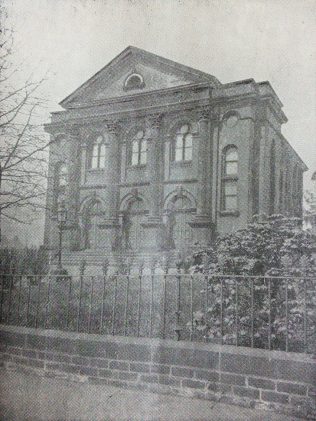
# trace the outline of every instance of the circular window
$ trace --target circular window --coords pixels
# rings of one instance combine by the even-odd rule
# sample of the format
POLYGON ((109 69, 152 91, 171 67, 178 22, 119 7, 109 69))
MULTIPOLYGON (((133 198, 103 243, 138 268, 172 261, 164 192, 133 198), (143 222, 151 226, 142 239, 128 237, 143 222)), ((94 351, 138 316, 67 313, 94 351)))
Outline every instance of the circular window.
POLYGON ((140 89, 144 87, 144 83, 143 78, 140 74, 134 73, 130 75, 129 75, 126 80, 124 86, 125 89, 140 89))

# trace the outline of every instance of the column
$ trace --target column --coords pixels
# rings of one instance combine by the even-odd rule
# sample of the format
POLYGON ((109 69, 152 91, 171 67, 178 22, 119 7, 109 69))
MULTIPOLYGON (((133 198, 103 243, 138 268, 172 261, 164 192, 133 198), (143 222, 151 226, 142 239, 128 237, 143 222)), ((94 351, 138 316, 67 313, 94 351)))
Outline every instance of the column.
POLYGON ((210 110, 209 106, 200 107, 198 116, 199 122, 199 132, 198 155, 198 163, 197 167, 198 173, 197 213, 190 224, 193 229, 194 237, 194 241, 197 241, 205 246, 210 241, 212 232, 211 215, 211 211, 210 207, 211 201, 211 183, 212 183, 210 170, 211 162, 210 133, 210 110))
POLYGON ((86 181, 86 173, 87 167, 86 169, 87 161, 87 144, 86 142, 82 142, 81 145, 81 162, 80 164, 81 168, 81 172, 80 181, 81 185, 84 185, 86 181))
POLYGON ((148 158, 147 160, 148 176, 150 184, 150 219, 160 219, 159 208, 160 210, 160 189, 160 180, 161 152, 161 145, 159 133, 161 117, 160 115, 154 115, 147 120, 147 124, 150 134, 147 140, 148 150, 148 158))
POLYGON ((162 188, 161 181, 162 149, 162 143, 160 139, 160 128, 162 115, 156 114, 148 117, 146 122, 147 130, 149 131, 149 135, 147 138, 147 166, 149 183, 149 214, 147 220, 143 225, 145 229, 145 236, 143 244, 143 251, 154 251, 160 249, 162 246, 162 231, 163 225, 160 211, 162 198, 161 197, 162 188))
POLYGON ((117 221, 118 216, 117 212, 120 175, 119 139, 118 137, 119 127, 118 123, 112 122, 107 122, 107 132, 109 140, 109 144, 107 164, 106 178, 107 178, 106 182, 108 191, 107 197, 108 205, 108 214, 110 220, 117 221))
POLYGON ((68 213, 67 214, 67 218, 66 231, 64 236, 65 238, 65 246, 72 250, 78 250, 80 246, 79 241, 79 223, 78 219, 79 207, 79 187, 81 168, 81 160, 80 139, 79 132, 75 126, 74 126, 69 129, 67 139, 68 146, 67 150, 68 156, 68 184, 67 201, 66 205, 68 213))
POLYGON ((106 121, 106 126, 104 130, 108 143, 105 178, 106 188, 106 216, 100 226, 103 230, 102 241, 107 251, 110 252, 115 249, 118 244, 118 239, 120 228, 118 217, 119 184, 120 180, 120 158, 119 135, 120 127, 118 123, 113 121, 106 121))

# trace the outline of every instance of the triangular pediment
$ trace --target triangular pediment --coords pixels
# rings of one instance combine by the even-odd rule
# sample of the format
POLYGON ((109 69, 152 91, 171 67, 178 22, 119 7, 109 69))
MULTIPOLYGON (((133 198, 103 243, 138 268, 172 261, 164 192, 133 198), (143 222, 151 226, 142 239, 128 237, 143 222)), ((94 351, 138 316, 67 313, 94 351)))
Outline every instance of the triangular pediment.
POLYGON ((211 86, 218 86, 221 84, 215 77, 202 72, 134 47, 128 47, 107 65, 60 103, 64 108, 68 108, 84 106, 109 99, 123 97, 131 95, 201 83, 207 83, 211 86), (134 74, 139 75, 142 80, 142 84, 127 90, 126 80, 134 74))

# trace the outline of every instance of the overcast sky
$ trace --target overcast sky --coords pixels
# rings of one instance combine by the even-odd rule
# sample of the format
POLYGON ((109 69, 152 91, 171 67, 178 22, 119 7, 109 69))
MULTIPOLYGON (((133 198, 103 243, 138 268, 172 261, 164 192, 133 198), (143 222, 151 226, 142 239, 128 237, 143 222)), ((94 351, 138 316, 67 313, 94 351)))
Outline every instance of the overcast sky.
MULTIPOLYGON (((46 97, 50 99, 50 111, 59 110, 58 103, 130 44, 214 75, 223 83, 250 78, 260 81, 269 80, 284 105, 284 111, 289 120, 283 127, 283 133, 311 170, 305 176, 307 184, 312 171, 316 169, 316 0, 150 0, 2 0, 8 11, 8 22, 15 30, 16 62, 23 62, 22 77, 32 72, 39 78, 49 71, 49 77, 43 89, 46 97)), ((43 115, 43 120, 47 120, 48 115, 43 115)))

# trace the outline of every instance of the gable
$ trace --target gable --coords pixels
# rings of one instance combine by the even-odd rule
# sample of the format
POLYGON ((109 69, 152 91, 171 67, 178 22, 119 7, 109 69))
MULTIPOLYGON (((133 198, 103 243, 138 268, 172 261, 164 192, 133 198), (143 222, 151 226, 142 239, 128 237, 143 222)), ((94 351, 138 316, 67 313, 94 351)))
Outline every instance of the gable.
POLYGON ((215 77, 191 68, 182 65, 133 47, 129 47, 75 91, 59 104, 65 108, 85 106, 99 101, 158 90, 171 88, 200 83, 208 83, 212 86, 217 86, 221 84, 215 77), (133 74, 139 75, 143 82, 138 88, 126 89, 126 80, 133 74))

